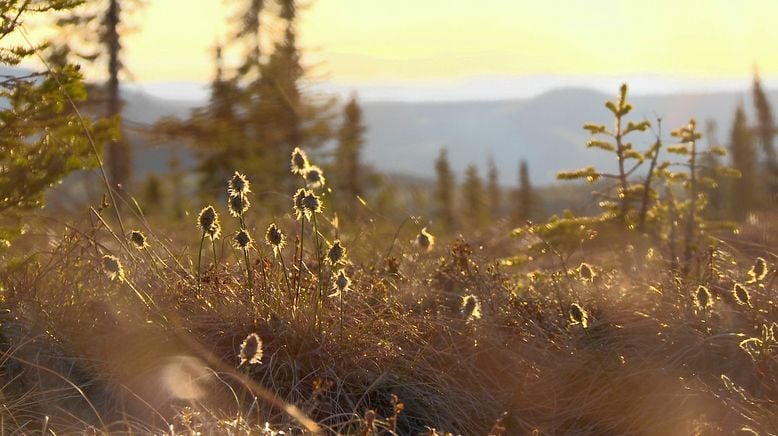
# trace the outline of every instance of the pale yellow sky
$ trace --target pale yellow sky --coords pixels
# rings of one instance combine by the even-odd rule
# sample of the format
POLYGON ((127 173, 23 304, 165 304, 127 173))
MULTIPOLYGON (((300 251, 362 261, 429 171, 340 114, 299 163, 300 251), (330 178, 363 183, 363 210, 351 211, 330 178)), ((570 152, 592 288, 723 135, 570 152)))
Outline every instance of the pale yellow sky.
MULTIPOLYGON (((302 14, 299 30, 301 43, 307 51, 307 62, 318 65, 316 72, 339 82, 424 81, 494 75, 566 74, 581 75, 648 73, 701 77, 748 76, 756 62, 765 76, 778 74, 778 0, 563 0, 551 1, 505 0, 314 0, 302 14)), ((136 82, 209 81, 213 73, 211 47, 227 35, 230 0, 147 0, 148 6, 139 14, 139 30, 125 39, 125 60, 136 82)))

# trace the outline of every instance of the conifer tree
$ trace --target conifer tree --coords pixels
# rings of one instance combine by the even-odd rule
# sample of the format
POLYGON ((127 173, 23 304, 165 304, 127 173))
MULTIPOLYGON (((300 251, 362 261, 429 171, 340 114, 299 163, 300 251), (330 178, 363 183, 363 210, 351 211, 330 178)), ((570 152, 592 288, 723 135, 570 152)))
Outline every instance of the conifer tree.
POLYGON ((346 205, 351 206, 356 206, 356 197, 363 195, 363 186, 364 174, 362 174, 361 152, 364 142, 363 136, 365 129, 362 119, 362 111, 355 96, 353 96, 343 110, 343 119, 337 135, 338 141, 333 168, 338 190, 347 200, 346 205))
MULTIPOLYGON (((725 209, 724 183, 724 178, 718 169, 722 166, 719 156, 716 153, 711 152, 702 154, 700 164, 700 176, 708 182, 704 189, 705 196, 707 200, 707 205, 704 211, 705 218, 713 220, 719 220, 723 218, 725 209)), ((706 125, 706 136, 708 140, 708 150, 712 151, 716 141, 716 125, 714 121, 709 121, 706 125)))
POLYGON ((753 99, 757 120, 755 131, 755 140, 764 153, 766 165, 766 181, 765 186, 770 197, 774 202, 778 193, 778 160, 774 143, 774 139, 776 132, 776 128, 771 106, 765 93, 762 87, 760 78, 757 72, 754 77, 753 86, 753 99))
MULTIPOLYGON (((107 79, 104 89, 99 93, 93 93, 92 99, 98 97, 104 104, 103 114, 107 117, 117 119, 121 118, 122 106, 120 87, 121 75, 124 69, 121 59, 122 47, 121 36, 128 28, 122 23, 127 14, 136 11, 141 5, 140 0, 96 0, 88 2, 78 2, 84 4, 58 20, 57 24, 68 31, 64 33, 71 36, 70 40, 55 40, 51 56, 55 59, 75 61, 81 60, 92 63, 101 62, 105 64, 107 79), (94 52, 82 52, 75 48, 101 46, 94 52)), ((114 189, 124 190, 128 188, 132 174, 132 153, 131 146, 122 135, 118 135, 107 142, 106 165, 110 182, 114 189)))
POLYGON ((454 197, 453 192, 456 181, 448 160, 448 154, 446 148, 442 148, 435 164, 437 179, 437 184, 434 197, 436 209, 436 217, 445 230, 452 230, 455 224, 454 207, 454 197))
POLYGON ((518 224, 524 224, 525 222, 533 217, 534 196, 531 184, 530 179, 527 161, 522 159, 519 166, 519 186, 517 192, 515 215, 516 220, 518 224))
MULTIPOLYGON (((0 238, 7 238, 13 226, 7 222, 21 211, 42 206, 45 191, 73 171, 93 166, 97 163, 88 136, 100 142, 115 134, 113 123, 105 120, 93 121, 88 118, 80 118, 70 103, 83 101, 87 96, 82 76, 77 67, 63 60, 50 71, 40 71, 23 74, 0 75, 0 169, 0 205, 1 225, 7 227, 0 233, 0 238)), ((43 0, 34 2, 11 0, 0 2, 0 18, 3 24, 0 28, 0 66, 16 66, 42 48, 6 44, 19 30, 21 23, 37 15, 59 11, 67 11, 79 2, 66 0, 43 0)))
POLYGON ((467 225, 473 228, 480 228, 484 225, 487 216, 483 185, 478 172, 476 164, 471 164, 466 168, 465 177, 462 188, 462 201, 461 208, 462 216, 467 225))
POLYGON ((501 190, 499 184, 499 172, 492 156, 490 156, 488 163, 487 190, 488 210, 489 220, 493 221, 500 217, 501 213, 501 190))
POLYGON ((731 131, 729 144, 732 163, 732 167, 740 173, 740 177, 733 182, 729 200, 732 216, 739 219, 743 219, 747 213, 755 208, 757 195, 755 191, 757 186, 756 179, 756 149, 753 137, 748 125, 742 104, 739 104, 736 110, 731 131))

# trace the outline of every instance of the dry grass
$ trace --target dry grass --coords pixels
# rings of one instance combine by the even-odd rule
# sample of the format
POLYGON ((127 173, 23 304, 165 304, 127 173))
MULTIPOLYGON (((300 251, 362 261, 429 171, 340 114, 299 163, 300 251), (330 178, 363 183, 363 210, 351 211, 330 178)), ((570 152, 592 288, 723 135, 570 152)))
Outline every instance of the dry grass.
POLYGON ((612 253, 608 247, 592 246, 569 254, 564 264, 553 256, 535 261, 536 270, 501 265, 499 257, 515 252, 518 243, 495 235, 508 234, 492 229, 473 244, 439 234, 429 253, 415 242, 420 225, 391 228, 356 222, 362 233, 350 233, 320 215, 321 250, 338 237, 348 249, 349 261, 345 268, 353 287, 340 298, 331 298, 334 266, 319 261, 311 235, 313 221, 307 221, 302 272, 297 271, 300 222, 290 214, 277 222, 288 238, 283 265, 260 238, 269 222, 224 220, 225 234, 244 226, 258 239, 247 257, 220 238, 216 264, 204 248, 201 279, 197 281, 197 230, 192 226, 169 230, 178 240, 162 240, 150 225, 145 231, 150 246, 140 249, 128 245, 92 212, 92 223, 80 229, 48 223, 26 236, 28 247, 47 247, 3 270, 2 372, 4 405, 0 415, 3 432, 18 433, 52 430, 59 434, 89 431, 104 433, 270 434, 280 429, 301 433, 309 418, 326 434, 392 434, 434 434, 449 431, 458 434, 509 434, 611 434, 674 435, 731 433, 747 427, 766 435, 778 431, 776 410, 778 373, 771 343, 750 357, 738 344, 778 320, 773 299, 776 259, 747 227, 741 240, 720 242, 714 256, 698 254, 699 278, 680 278, 668 271, 660 251, 639 246, 612 253), (764 256, 770 269, 763 281, 747 284, 752 306, 738 304, 731 292, 734 281, 745 283, 756 255, 764 256), (257 333, 264 343, 262 364, 239 365, 240 344, 250 333, 257 333), (116 254, 124 266, 127 281, 111 280, 103 271, 103 255, 116 254), (699 284, 707 285, 713 297, 712 309, 695 308, 693 294, 699 284), (463 296, 476 297, 483 315, 476 319, 462 312, 463 296), (588 313, 588 326, 571 322, 569 308, 576 302, 588 313), (291 309, 298 280, 303 298, 296 310, 291 309), (251 259, 252 287, 247 286, 246 257, 251 259), (583 259, 593 270, 581 277, 583 259), (365 424, 370 409, 376 411, 371 426, 365 424))

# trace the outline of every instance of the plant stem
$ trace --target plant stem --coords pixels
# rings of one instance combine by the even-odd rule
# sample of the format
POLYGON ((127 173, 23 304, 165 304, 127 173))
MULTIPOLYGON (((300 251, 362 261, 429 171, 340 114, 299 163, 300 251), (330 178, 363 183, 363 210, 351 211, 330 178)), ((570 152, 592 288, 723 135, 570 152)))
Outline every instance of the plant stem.
MULTIPOLYGON (((282 253, 278 249, 277 252, 274 248, 274 250, 279 258, 280 259, 280 263, 282 267, 282 272, 284 276, 287 286, 289 294, 291 295, 293 291, 289 278, 288 273, 282 253)), ((293 303, 294 305, 294 300, 293 303)))
POLYGON ((302 272, 303 244, 304 238, 304 220, 305 219, 301 218, 301 227, 299 245, 298 271, 297 284, 295 294, 294 304, 293 305, 295 308, 299 306, 300 292, 301 288, 302 272))
POLYGON ((317 222, 315 213, 313 213, 313 229, 316 243, 317 267, 318 278, 317 279, 317 290, 314 315, 314 318, 317 324, 319 324, 319 312, 322 301, 322 259, 321 255, 319 234, 317 222))
POLYGON ((197 273, 198 289, 200 288, 201 280, 201 266, 202 250, 206 234, 205 230, 202 235, 198 253, 197 273))

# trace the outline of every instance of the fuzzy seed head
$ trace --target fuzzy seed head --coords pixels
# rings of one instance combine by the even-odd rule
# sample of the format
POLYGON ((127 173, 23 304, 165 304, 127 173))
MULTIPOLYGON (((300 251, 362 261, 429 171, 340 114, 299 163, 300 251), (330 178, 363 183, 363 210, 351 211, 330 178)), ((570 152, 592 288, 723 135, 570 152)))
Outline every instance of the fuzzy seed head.
POLYGON ((308 166, 303 173, 303 177, 306 183, 308 188, 313 189, 322 188, 325 184, 325 178, 323 175, 323 171, 317 166, 308 166))
POLYGON ((462 298, 462 302, 461 307, 462 313, 468 323, 481 318, 481 305, 479 299, 474 295, 467 295, 462 298))
POLYGON ((327 259, 332 265, 336 265, 341 263, 345 261, 346 251, 345 246, 344 248, 339 240, 335 240, 329 250, 327 254, 327 259))
POLYGON ((694 302, 695 306, 699 309, 708 309, 712 307, 713 303, 713 299, 711 294, 708 288, 703 285, 699 285, 694 295, 694 302))
POLYGON ((426 227, 423 227, 416 239, 416 243, 422 252, 429 252, 435 243, 435 239, 433 235, 428 232, 426 227))
POLYGON ((351 279, 348 277, 343 269, 340 269, 337 274, 334 283, 334 289, 337 294, 346 292, 350 289, 351 283, 351 279))
POLYGON ((285 246, 286 242, 285 236, 281 230, 277 227, 275 223, 272 223, 268 228, 265 235, 265 239, 267 244, 271 246, 277 251, 281 249, 285 246))
POLYGON ((250 189, 250 184, 246 176, 236 171, 228 182, 228 193, 230 196, 245 195, 252 191, 250 189))
POLYGON ((302 218, 305 214, 304 200, 307 195, 309 191, 304 188, 299 188, 293 196, 293 207, 295 215, 298 220, 302 218))
POLYGON ((102 259, 103 267, 105 272, 111 280, 115 280, 124 281, 124 270, 122 265, 120 261, 116 256, 110 255, 104 255, 102 259))
POLYGON ((755 263, 749 271, 748 273, 752 281, 759 281, 764 280, 767 274, 768 270, 766 262, 764 258, 758 257, 755 262, 755 263))
POLYGON ((233 246, 236 248, 246 250, 252 245, 253 241, 248 232, 244 229, 240 229, 235 235, 233 239, 233 246))
POLYGON ((140 250, 147 248, 148 246, 147 240, 145 236, 141 231, 137 230, 133 230, 130 235, 130 240, 135 247, 140 250))
POLYGON ((588 320, 589 316, 587 312, 577 303, 573 303, 570 308, 570 319, 573 324, 580 324, 584 328, 588 328, 588 320))
POLYGON ((209 237, 212 240, 218 239, 221 233, 221 229, 217 214, 214 208, 210 205, 204 208, 203 208, 198 217, 198 225, 205 235, 209 237))
POLYGON ((591 282, 595 279, 596 274, 593 268, 588 263, 584 262, 579 266, 578 272, 581 279, 586 282, 591 282))
POLYGON ((240 347, 239 357, 240 361, 239 366, 246 364, 258 364, 263 362, 261 362, 263 355, 263 345, 259 336, 255 333, 251 333, 245 338, 240 347))
POLYGON ((292 174, 303 174, 305 170, 309 165, 306 153, 297 146, 293 151, 291 157, 291 170, 292 174))
POLYGON ((733 287, 733 295, 737 303, 741 305, 751 306, 750 299, 750 295, 747 289, 743 285, 739 283, 735 283, 733 287))
POLYGON ((322 203, 320 199, 316 194, 309 190, 305 196, 302 200, 302 204, 305 216, 310 220, 314 214, 322 212, 322 203))
POLYGON ((250 203, 246 195, 242 194, 237 195, 230 195, 228 198, 228 209, 231 216, 238 218, 242 216, 250 207, 250 203))

